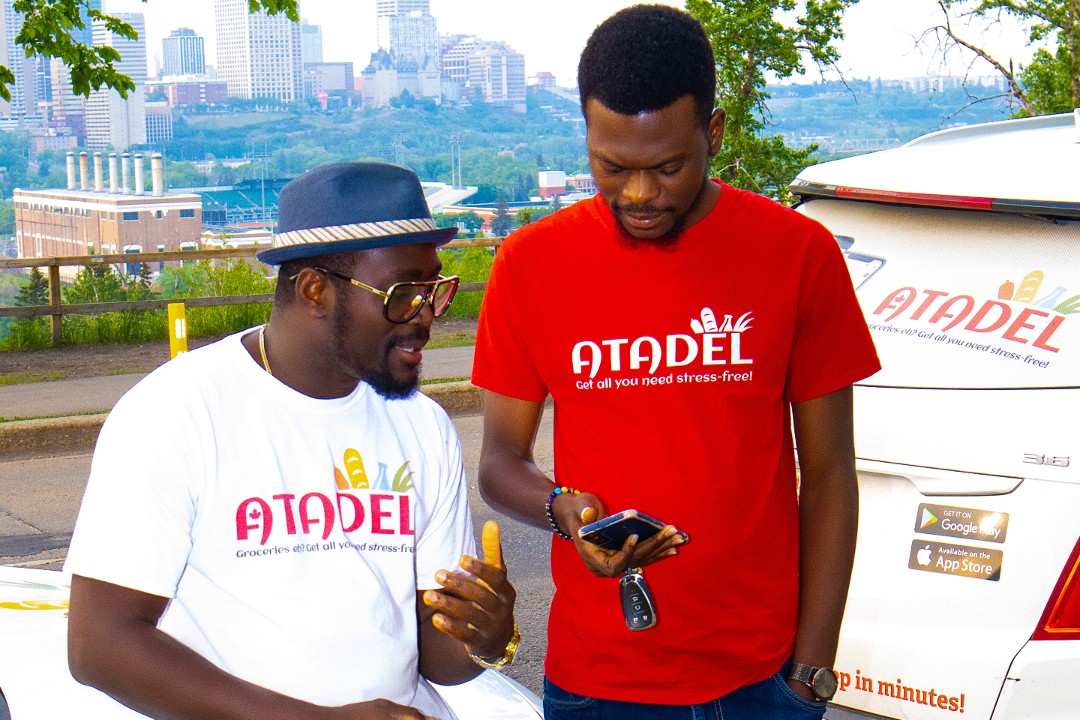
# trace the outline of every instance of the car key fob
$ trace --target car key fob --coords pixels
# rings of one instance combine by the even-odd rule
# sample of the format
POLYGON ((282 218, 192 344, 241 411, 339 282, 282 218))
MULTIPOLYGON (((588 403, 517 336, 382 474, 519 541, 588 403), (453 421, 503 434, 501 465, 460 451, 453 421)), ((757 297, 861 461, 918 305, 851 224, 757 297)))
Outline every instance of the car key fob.
POLYGON ((640 568, 631 568, 625 571, 620 581, 620 600, 625 621, 628 628, 632 631, 646 630, 654 626, 657 622, 655 607, 651 591, 642 573, 640 568))

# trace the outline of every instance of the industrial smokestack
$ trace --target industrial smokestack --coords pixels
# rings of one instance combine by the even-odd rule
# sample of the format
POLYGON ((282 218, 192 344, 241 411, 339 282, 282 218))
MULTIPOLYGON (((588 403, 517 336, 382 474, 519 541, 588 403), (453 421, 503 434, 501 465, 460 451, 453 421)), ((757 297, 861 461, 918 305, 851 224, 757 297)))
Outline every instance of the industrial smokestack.
POLYGON ((143 155, 137 152, 134 156, 134 184, 135 182, 134 193, 136 196, 144 194, 144 170, 143 155))
POLYGON ((159 153, 153 153, 151 157, 152 187, 152 195, 156 197, 162 196, 164 191, 164 177, 163 156, 159 153))
POLYGON ((131 159, 129 154, 125 152, 121 155, 122 177, 122 192, 125 196, 131 193, 131 159))
POLYGON ((79 158, 80 189, 84 191, 88 189, 88 156, 86 152, 81 152, 79 158))
POLYGON ((67 166, 67 189, 72 190, 76 189, 76 169, 74 152, 69 151, 66 158, 67 166))
POLYGON ((110 153, 108 158, 109 176, 109 192, 112 194, 116 194, 118 189, 118 166, 116 153, 110 153))
POLYGON ((95 152, 93 158, 94 182, 94 191, 100 193, 103 191, 103 169, 101 152, 95 152))

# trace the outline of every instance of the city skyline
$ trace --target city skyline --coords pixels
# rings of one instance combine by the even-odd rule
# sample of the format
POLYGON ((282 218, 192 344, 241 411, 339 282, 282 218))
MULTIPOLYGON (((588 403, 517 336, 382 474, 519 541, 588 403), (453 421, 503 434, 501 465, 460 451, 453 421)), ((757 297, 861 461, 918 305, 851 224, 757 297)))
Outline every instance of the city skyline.
MULTIPOLYGON (((439 34, 462 33, 476 35, 487 41, 502 41, 524 55, 528 77, 545 70, 554 74, 560 86, 574 85, 578 56, 594 26, 619 9, 635 4, 632 0, 549 0, 534 13, 522 15, 519 6, 499 0, 430 0, 430 14, 436 18, 439 34)), ((935 0, 902 0, 903 11, 898 11, 901 0, 862 0, 846 12, 844 23, 846 37, 841 46, 842 56, 839 66, 847 78, 902 78, 941 74, 940 63, 929 50, 914 47, 917 35, 940 20, 935 0)), ((354 0, 345 6, 334 0, 300 0, 301 17, 314 25, 322 25, 324 57, 327 62, 353 62, 359 73, 377 47, 376 0, 354 0)), ((160 65, 161 39, 179 27, 190 27, 206 39, 206 64, 217 64, 213 19, 213 0, 190 0, 182 4, 161 0, 105 0, 107 12, 141 12, 145 13, 151 74, 160 65)), ((1025 46, 1026 35, 1020 28, 1001 25, 995 30, 973 35, 985 46, 1021 64, 1029 60, 1033 51, 1025 46)), ((953 61, 945 70, 945 74, 963 74, 967 63, 953 61)), ((993 74, 989 66, 981 63, 971 71, 976 75, 993 74)), ((816 71, 811 68, 807 81, 817 79, 816 71)), ((680 8, 683 2, 665 2, 680 8)))

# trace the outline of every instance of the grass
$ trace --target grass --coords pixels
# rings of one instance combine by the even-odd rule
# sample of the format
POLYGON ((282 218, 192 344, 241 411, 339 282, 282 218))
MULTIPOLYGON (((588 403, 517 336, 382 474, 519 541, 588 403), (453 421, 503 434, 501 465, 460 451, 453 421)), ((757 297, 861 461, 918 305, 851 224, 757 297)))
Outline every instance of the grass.
POLYGON ((461 331, 452 333, 442 334, 432 333, 428 342, 425 346, 425 349, 435 349, 452 347, 469 346, 475 344, 475 332, 461 331))
POLYGON ((7 423, 35 420, 56 419, 83 416, 93 416, 107 414, 100 411, 86 411, 82 412, 38 416, 26 416, 6 417, 0 416, 0 424, 7 423))
POLYGON ((27 371, 0 374, 0 386, 5 386, 25 384, 44 381, 48 381, 60 379, 64 376, 62 372, 56 371, 34 372, 27 371))
POLYGON ((420 384, 425 386, 430 385, 449 383, 465 381, 471 380, 467 377, 452 377, 450 378, 442 378, 427 380, 423 380, 420 384))

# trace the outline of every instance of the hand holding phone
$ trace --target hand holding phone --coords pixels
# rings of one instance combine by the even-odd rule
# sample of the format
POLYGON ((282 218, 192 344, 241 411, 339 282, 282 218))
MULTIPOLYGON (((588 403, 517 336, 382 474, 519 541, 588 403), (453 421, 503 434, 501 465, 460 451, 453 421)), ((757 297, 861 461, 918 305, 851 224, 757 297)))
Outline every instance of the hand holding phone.
MULTIPOLYGON (((636 535, 639 542, 652 537, 665 528, 668 524, 634 509, 628 509, 581 527, 579 533, 582 539, 605 549, 616 551, 620 550, 631 535, 636 535)), ((685 533, 679 532, 683 542, 689 539, 685 533)))

